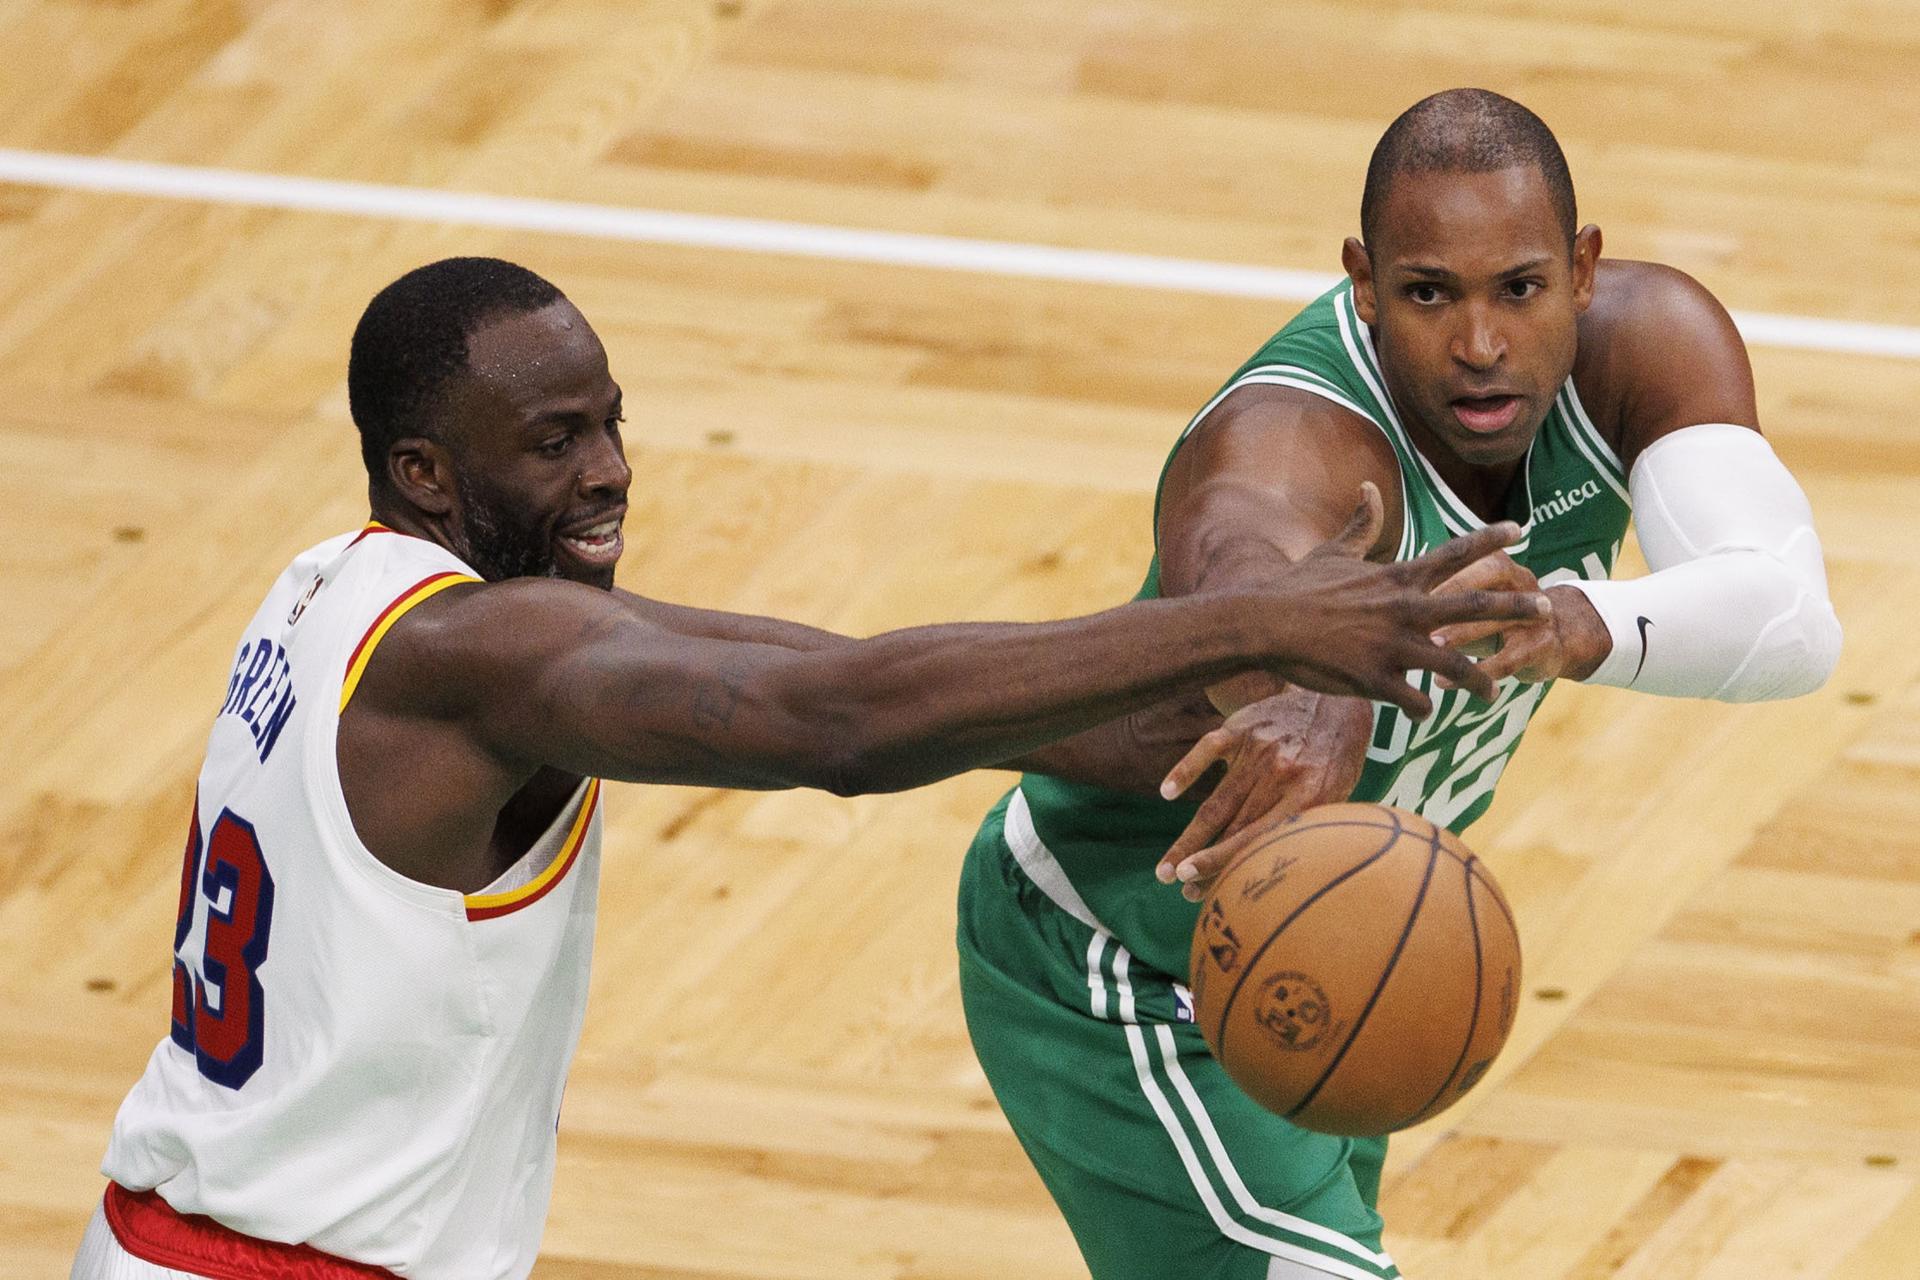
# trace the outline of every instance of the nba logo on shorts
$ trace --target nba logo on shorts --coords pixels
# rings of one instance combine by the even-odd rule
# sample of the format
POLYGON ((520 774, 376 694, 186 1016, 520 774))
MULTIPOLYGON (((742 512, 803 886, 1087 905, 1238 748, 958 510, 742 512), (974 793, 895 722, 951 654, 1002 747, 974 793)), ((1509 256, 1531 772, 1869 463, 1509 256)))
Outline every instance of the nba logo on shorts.
POLYGON ((1192 995, 1188 987, 1174 982, 1171 986, 1174 1003, 1174 1018, 1177 1023, 1193 1023, 1195 1019, 1192 995))

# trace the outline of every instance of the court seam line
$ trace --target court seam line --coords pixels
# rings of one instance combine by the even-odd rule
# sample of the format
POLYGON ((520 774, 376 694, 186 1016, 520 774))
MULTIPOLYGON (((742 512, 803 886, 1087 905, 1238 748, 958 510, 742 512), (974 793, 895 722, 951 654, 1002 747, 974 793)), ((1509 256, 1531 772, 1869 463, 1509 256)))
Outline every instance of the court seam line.
MULTIPOLYGON (((455 191, 0 147, 0 183, 106 194, 135 195, 253 207, 483 226, 600 239, 1213 295, 1299 302, 1310 302, 1343 278, 1334 274, 1229 262, 1028 243, 455 191)), ((1767 347, 1920 360, 1920 327, 1777 313, 1735 311, 1732 316, 1748 343, 1767 347)))

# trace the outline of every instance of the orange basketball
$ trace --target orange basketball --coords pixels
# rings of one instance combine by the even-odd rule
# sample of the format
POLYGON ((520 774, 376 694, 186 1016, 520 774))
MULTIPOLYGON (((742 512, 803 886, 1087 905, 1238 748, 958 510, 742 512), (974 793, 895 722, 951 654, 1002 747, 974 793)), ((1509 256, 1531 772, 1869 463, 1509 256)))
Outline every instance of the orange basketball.
POLYGON ((1280 826, 1219 876, 1203 906, 1192 944, 1190 970, 1196 1018, 1208 1044, 1231 1078, 1259 1103, 1303 1127, 1338 1135, 1369 1136, 1400 1129, 1438 1113, 1462 1097, 1483 1075, 1509 1036, 1517 1004, 1522 959, 1511 911, 1487 868, 1452 834, 1417 815, 1380 804, 1339 804, 1312 809, 1280 826))

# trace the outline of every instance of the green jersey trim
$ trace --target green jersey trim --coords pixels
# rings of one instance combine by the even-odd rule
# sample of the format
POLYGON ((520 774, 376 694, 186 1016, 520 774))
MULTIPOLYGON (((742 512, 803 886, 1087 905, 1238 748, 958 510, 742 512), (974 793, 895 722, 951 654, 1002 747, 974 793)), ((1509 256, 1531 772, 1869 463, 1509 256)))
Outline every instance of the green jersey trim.
MULTIPOLYGON (((1385 388, 1385 379, 1369 331, 1359 317, 1350 286, 1335 299, 1334 308, 1349 359, 1402 442, 1427 484, 1442 523, 1455 535, 1468 534, 1487 526, 1452 490, 1424 454, 1414 446, 1385 388)), ((1528 459, 1522 463, 1521 474, 1526 487, 1525 510, 1532 511, 1530 450, 1528 459)), ((1522 538, 1507 549, 1510 554, 1526 551, 1533 527, 1530 519, 1522 528, 1522 538)))
POLYGON ((1576 445, 1622 502, 1630 504, 1626 473, 1623 462, 1594 425, 1586 412, 1571 378, 1564 385, 1559 399, 1564 408, 1567 419, 1575 428, 1570 434, 1576 445))
MULTIPOLYGON (((1200 425, 1213 410, 1233 392, 1249 385, 1277 385, 1303 391, 1329 401, 1369 422, 1385 436, 1404 467, 1403 451, 1395 434, 1372 413, 1352 399, 1345 391, 1317 372, 1293 365, 1273 364, 1253 367, 1233 380, 1198 412, 1182 433, 1182 440, 1200 425)), ((1400 485, 1402 501, 1402 533, 1394 560, 1410 559, 1417 540, 1411 496, 1404 482, 1400 485)))

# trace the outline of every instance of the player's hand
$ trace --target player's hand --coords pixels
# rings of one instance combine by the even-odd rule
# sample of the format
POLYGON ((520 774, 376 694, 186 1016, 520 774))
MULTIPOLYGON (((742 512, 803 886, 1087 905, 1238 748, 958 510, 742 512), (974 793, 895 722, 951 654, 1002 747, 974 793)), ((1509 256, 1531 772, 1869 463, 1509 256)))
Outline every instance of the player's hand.
POLYGON ((1259 819, 1182 858, 1175 873, 1183 898, 1193 902, 1203 901, 1216 880, 1250 849, 1262 845, 1269 835, 1287 821, 1287 815, 1277 815, 1259 819))
POLYGON ((1552 605, 1536 585, 1523 591, 1479 587, 1447 588, 1442 585, 1519 538, 1520 526, 1506 521, 1451 541, 1414 560, 1376 565, 1362 559, 1378 540, 1383 518, 1379 490, 1370 483, 1363 485, 1360 503, 1343 532, 1288 567, 1277 583, 1286 615, 1275 621, 1288 635, 1283 657, 1267 665, 1286 682, 1323 692, 1394 703, 1414 719, 1425 719, 1433 709, 1427 696, 1406 682, 1407 671, 1426 668, 1486 699, 1494 698, 1494 681, 1456 649, 1434 641, 1434 634, 1456 624, 1537 622, 1550 616, 1552 605))
MULTIPOLYGON (((1547 593, 1556 606, 1547 618, 1533 620, 1468 622, 1440 628, 1433 640, 1479 660, 1478 669, 1495 682, 1511 676, 1525 683, 1539 683, 1567 676, 1579 678, 1592 672, 1611 647, 1611 638, 1584 595, 1573 588, 1555 587, 1547 593)), ((1445 590, 1539 591, 1537 577, 1502 551, 1469 566, 1441 586, 1445 590)))
POLYGON ((1155 870, 1161 883, 1181 882, 1185 896, 1196 901, 1225 864, 1220 842, 1257 823, 1264 828, 1313 806, 1347 799, 1360 778, 1373 725, 1373 704, 1356 699, 1332 697, 1307 690, 1293 689, 1239 710, 1222 725, 1199 739, 1167 776, 1160 793, 1169 800, 1184 793, 1217 764, 1226 764, 1225 774, 1155 870))

